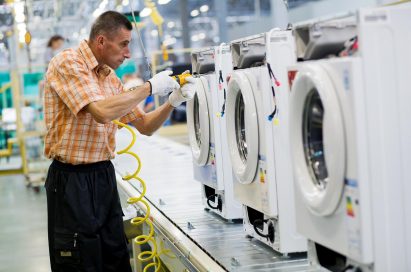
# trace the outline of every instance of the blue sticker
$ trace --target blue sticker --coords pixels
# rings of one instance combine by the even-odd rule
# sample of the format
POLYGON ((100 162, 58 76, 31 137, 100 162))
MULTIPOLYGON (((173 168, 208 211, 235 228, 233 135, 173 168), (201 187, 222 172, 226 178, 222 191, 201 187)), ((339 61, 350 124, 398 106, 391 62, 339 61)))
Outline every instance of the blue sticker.
POLYGON ((346 185, 352 187, 356 188, 358 187, 358 183, 357 180, 351 179, 346 179, 345 182, 346 185))

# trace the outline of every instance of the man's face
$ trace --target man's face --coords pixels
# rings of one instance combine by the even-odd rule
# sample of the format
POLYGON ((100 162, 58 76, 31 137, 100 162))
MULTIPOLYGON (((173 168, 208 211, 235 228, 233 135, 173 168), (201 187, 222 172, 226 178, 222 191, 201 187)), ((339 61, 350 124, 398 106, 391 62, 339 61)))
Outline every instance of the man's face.
POLYGON ((113 69, 118 68, 122 64, 124 60, 130 58, 130 52, 129 45, 131 38, 131 32, 125 28, 120 28, 117 32, 111 36, 105 36, 104 43, 102 47, 102 59, 104 63, 113 69))

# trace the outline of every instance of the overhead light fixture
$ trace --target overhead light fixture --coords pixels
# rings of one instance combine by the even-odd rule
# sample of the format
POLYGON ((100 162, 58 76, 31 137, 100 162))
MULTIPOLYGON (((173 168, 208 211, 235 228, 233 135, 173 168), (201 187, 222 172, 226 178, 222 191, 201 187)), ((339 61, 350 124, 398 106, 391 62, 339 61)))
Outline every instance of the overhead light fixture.
POLYGON ((171 37, 169 38, 164 40, 163 44, 166 46, 169 46, 174 44, 178 41, 177 40, 175 37, 171 37))
POLYGON ((209 6, 208 5, 204 5, 200 7, 200 11, 203 13, 207 12, 208 10, 209 12, 209 6))
POLYGON ((129 0, 123 0, 122 3, 123 6, 128 6, 129 4, 129 0))
POLYGON ((161 5, 165 5, 169 3, 170 2, 172 1, 170 0, 158 0, 158 4, 161 5))
POLYGON ((191 41, 195 42, 199 41, 199 36, 198 35, 194 35, 191 37, 191 41))
POLYGON ((199 39, 201 40, 205 39, 206 35, 205 33, 199 33, 198 36, 199 39))
POLYGON ((175 26, 175 22, 171 21, 167 23, 167 27, 170 28, 174 28, 175 26))
POLYGON ((147 7, 145 7, 140 13, 140 17, 145 17, 149 16, 152 12, 152 9, 147 7))
POLYGON ((158 30, 157 29, 153 29, 151 32, 151 36, 156 37, 158 36, 158 30))
POLYGON ((195 9, 191 11, 190 15, 193 17, 195 17, 199 15, 201 13, 196 9, 195 9))

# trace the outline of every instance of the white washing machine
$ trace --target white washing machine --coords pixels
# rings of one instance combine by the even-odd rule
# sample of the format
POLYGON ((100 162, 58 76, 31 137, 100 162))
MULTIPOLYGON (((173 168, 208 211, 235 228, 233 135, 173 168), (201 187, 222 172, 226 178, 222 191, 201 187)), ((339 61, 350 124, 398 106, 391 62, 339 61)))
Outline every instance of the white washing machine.
POLYGON ((244 227, 247 234, 261 241, 281 253, 301 252, 306 250, 306 240, 296 232, 292 181, 290 168, 278 170, 276 166, 277 161, 289 163, 289 157, 280 157, 289 153, 285 144, 287 135, 288 84, 286 67, 295 63, 296 59, 295 55, 294 42, 291 31, 272 30, 272 31, 231 42, 231 46, 233 57, 233 64, 236 69, 231 75, 228 87, 226 111, 227 119, 227 135, 234 176, 234 197, 243 204, 244 227))
POLYGON ((233 194, 232 175, 226 140, 221 134, 225 135, 225 119, 224 115, 226 84, 225 75, 232 70, 232 66, 227 64, 231 64, 231 54, 228 46, 223 46, 209 48, 193 52, 192 59, 193 74, 197 77, 197 82, 196 93, 193 99, 187 103, 187 121, 189 133, 189 138, 194 160, 194 177, 203 184, 202 189, 203 201, 205 206, 212 211, 229 220, 242 218, 241 204, 234 200, 233 194))
MULTIPOLYGON (((396 127, 401 115, 398 110, 402 99, 410 100, 411 94, 404 83, 411 83, 409 77, 399 78, 396 72, 400 63, 405 67, 411 65, 411 56, 401 44, 411 41, 411 27, 410 7, 406 11, 398 7, 381 8, 361 10, 357 15, 359 50, 354 56, 305 61, 290 69, 289 75, 292 82, 290 102, 290 128, 291 140, 290 144, 293 163, 297 222, 297 230, 310 240, 308 253, 311 259, 320 266, 331 271, 410 271, 409 254, 411 244, 409 238, 409 216, 403 213, 410 210, 410 202, 401 190, 411 191, 404 170, 402 175, 394 171, 401 171, 400 166, 403 162, 399 152, 395 154, 391 153, 392 146, 410 149, 411 140, 398 141, 403 136, 399 133, 394 136, 392 130, 401 128, 410 135, 409 124, 396 127), (392 122, 396 125, 384 124, 383 121, 392 122), (381 136, 385 140, 377 143, 381 136)), ((315 28, 316 33, 322 33, 318 24, 315 28)))

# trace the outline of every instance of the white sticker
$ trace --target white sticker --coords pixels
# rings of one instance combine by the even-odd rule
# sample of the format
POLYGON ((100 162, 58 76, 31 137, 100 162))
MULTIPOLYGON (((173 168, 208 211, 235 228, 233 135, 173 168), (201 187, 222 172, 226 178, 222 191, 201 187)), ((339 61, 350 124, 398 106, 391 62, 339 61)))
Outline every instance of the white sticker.
POLYGON ((274 36, 276 37, 271 37, 270 40, 270 42, 286 42, 288 41, 288 37, 286 36, 274 36))
POLYGON ((389 15, 386 11, 382 10, 372 10, 374 11, 365 12, 363 18, 363 22, 366 23, 371 24, 375 24, 388 23, 389 19, 389 15))

